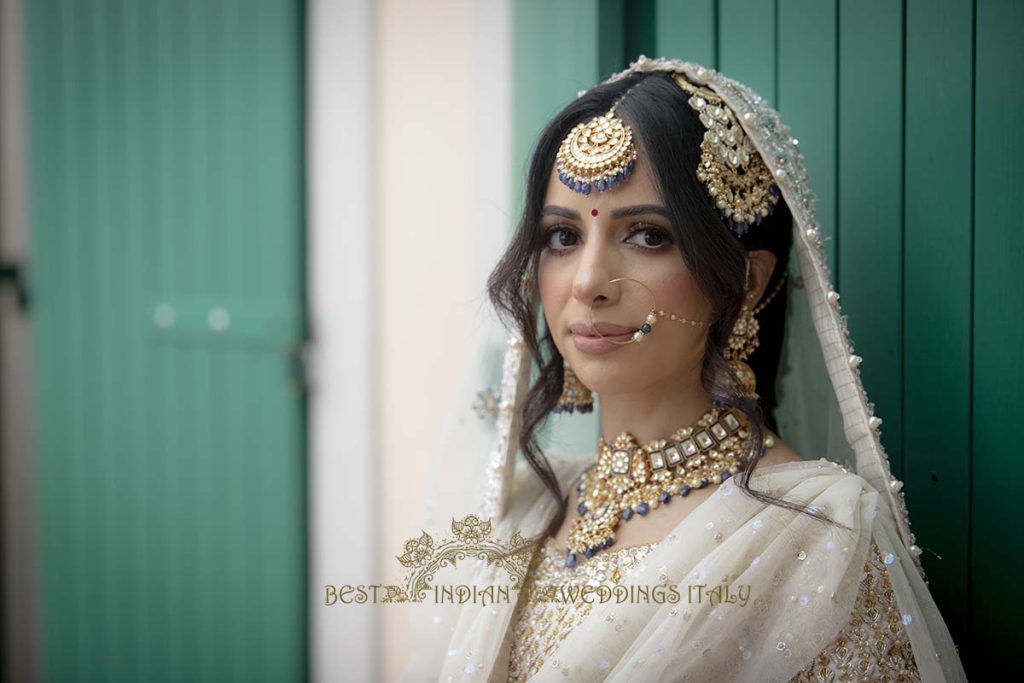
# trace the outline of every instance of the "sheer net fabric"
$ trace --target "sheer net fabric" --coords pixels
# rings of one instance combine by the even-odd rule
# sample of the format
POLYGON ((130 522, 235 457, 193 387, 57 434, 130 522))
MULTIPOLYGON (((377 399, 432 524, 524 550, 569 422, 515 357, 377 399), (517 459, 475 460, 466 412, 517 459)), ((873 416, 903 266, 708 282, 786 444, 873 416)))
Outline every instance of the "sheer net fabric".
MULTIPOLYGON (((506 604, 411 604, 410 615, 414 643, 402 680, 411 681, 596 681, 751 681, 836 680, 853 677, 938 681, 966 681, 955 645, 927 587, 899 480, 893 477, 881 440, 880 420, 860 380, 859 365, 871 362, 856 355, 822 249, 827 238, 815 215, 815 200, 797 144, 776 111, 747 87, 699 64, 642 58, 611 80, 636 72, 680 70, 722 96, 773 173, 793 216, 787 314, 778 382, 778 433, 804 460, 756 469, 750 487, 813 508, 848 527, 845 531, 809 515, 762 503, 741 491, 732 478, 719 487, 657 544, 636 553, 611 547, 577 566, 581 574, 617 558, 623 565, 603 571, 617 586, 673 586, 684 599, 676 604, 652 601, 593 602, 582 616, 565 616, 567 626, 544 630, 543 611, 521 590, 506 604), (747 603, 686 603, 689 584, 747 586, 747 603)), ((540 538, 558 505, 518 452, 519 406, 537 370, 519 342, 491 318, 480 318, 465 372, 431 468, 422 529, 439 534, 470 512, 491 518, 495 538, 540 538), (473 407, 480 389, 498 386, 492 416, 481 419, 473 407)), ((563 490, 596 458, 600 397, 592 415, 553 416, 546 426, 543 449, 563 490)), ((438 582, 509 586, 514 583, 502 568, 469 559, 435 577, 438 582)), ((530 577, 535 585, 560 575, 550 546, 537 545, 530 577)))
MULTIPOLYGON (((513 617, 511 652, 508 679, 512 683, 526 681, 546 664, 558 665, 550 656, 560 642, 588 616, 591 604, 567 588, 606 583, 619 584, 624 576, 635 569, 658 544, 657 542, 624 547, 585 560, 575 570, 564 567, 564 553, 550 540, 545 546, 523 589, 523 595, 513 617)), ((792 678, 793 683, 817 683, 833 681, 920 681, 920 674, 885 568, 885 560, 876 543, 872 543, 868 559, 865 563, 859 592, 849 621, 836 637, 801 671, 792 678)), ((610 662, 603 658, 598 666, 610 667, 610 662)), ((690 615, 683 611, 684 620, 690 615)))

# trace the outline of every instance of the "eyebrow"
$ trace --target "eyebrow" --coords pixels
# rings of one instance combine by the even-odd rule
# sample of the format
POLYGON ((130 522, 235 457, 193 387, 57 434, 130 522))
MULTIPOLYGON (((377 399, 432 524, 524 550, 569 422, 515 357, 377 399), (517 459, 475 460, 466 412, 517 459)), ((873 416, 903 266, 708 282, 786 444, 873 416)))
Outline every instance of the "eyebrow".
MULTIPOLYGON (((617 218, 650 214, 654 214, 669 218, 667 210, 663 206, 656 204, 644 204, 626 207, 622 207, 611 211, 611 218, 617 218)), ((556 205, 547 205, 542 211, 542 216, 547 215, 553 215, 576 220, 582 218, 578 212, 568 208, 556 205)))

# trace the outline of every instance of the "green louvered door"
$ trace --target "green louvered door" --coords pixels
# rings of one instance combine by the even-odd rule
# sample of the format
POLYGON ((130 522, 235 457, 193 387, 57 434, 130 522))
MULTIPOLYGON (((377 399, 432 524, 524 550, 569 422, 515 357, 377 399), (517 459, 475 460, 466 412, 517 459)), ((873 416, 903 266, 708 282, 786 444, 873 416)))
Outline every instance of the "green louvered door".
POLYGON ((1024 105, 1024 3, 1013 0, 582 0, 560 3, 527 0, 515 3, 514 103, 515 196, 521 196, 523 162, 544 121, 574 96, 642 54, 701 62, 751 86, 778 109, 800 143, 818 199, 826 250, 858 353, 866 359, 860 369, 865 386, 884 422, 882 440, 904 490, 930 586, 971 674, 980 659, 1004 663, 1013 655, 1024 588, 1017 578, 1024 570, 1024 554, 1015 541, 1022 467, 1014 431, 1024 406, 1024 232, 1020 204, 1024 142, 1018 119, 1024 105))
POLYGON ((37 458, 42 681, 292 681, 306 677, 306 565, 304 396, 291 367, 303 334, 303 10, 296 0, 35 0, 25 3, 30 124, 37 458))

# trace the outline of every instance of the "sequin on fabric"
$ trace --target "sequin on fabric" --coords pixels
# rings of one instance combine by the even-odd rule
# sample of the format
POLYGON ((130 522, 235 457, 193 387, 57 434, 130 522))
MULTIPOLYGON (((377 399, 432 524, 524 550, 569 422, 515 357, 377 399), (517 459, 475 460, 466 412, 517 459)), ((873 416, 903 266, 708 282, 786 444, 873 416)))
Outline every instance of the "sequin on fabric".
POLYGON ((921 681, 920 675, 904 625, 904 618, 899 611, 885 565, 885 558, 873 541, 869 556, 864 565, 864 574, 850 620, 833 641, 802 671, 792 679, 792 683, 811 683, 867 680, 885 682, 921 681))
MULTIPOLYGON (((873 541, 850 621, 807 667, 791 679, 791 683, 826 683, 863 680, 890 682, 921 681, 920 675, 904 625, 905 616, 900 614, 885 565, 884 555, 873 541)), ((544 666, 552 652, 589 614, 592 603, 545 600, 544 587, 595 585, 606 582, 618 584, 658 543, 643 544, 605 551, 589 559, 583 558, 575 569, 566 568, 564 555, 549 538, 524 583, 525 598, 517 605, 512 624, 513 636, 510 655, 508 681, 514 682, 526 681, 544 666)))
POLYGON ((549 599, 550 592, 567 586, 599 585, 603 583, 618 584, 656 546, 657 542, 624 547, 616 550, 614 546, 589 558, 581 558, 575 568, 565 568, 565 554, 554 544, 553 539, 548 539, 538 556, 539 560, 530 569, 522 590, 523 596, 513 616, 513 639, 510 656, 508 682, 525 681, 541 669, 550 654, 587 616, 593 606, 592 602, 549 599))

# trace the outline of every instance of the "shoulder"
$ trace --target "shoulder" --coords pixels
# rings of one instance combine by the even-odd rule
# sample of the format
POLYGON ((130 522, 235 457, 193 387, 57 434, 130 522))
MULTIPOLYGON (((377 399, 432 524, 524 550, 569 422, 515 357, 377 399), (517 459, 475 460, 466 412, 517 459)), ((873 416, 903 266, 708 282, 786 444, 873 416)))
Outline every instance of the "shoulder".
POLYGON ((798 454, 775 433, 767 430, 772 437, 774 442, 772 446, 768 448, 756 464, 755 469, 761 467, 769 467, 775 465, 792 462, 799 462, 804 459, 798 454))

